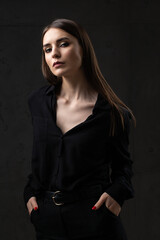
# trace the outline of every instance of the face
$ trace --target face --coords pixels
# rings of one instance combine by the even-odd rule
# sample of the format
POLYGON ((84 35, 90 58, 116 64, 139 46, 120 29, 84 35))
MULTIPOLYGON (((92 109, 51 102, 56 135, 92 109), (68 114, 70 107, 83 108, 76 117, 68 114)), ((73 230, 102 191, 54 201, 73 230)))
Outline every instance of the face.
POLYGON ((62 30, 58 28, 50 28, 45 34, 43 38, 43 49, 45 56, 45 60, 51 71, 55 76, 60 77, 70 76, 75 73, 81 70, 82 62, 82 55, 83 55, 81 46, 79 44, 77 39, 73 36, 65 31, 62 30), (57 61, 63 63, 54 65, 55 61, 56 63, 57 61))

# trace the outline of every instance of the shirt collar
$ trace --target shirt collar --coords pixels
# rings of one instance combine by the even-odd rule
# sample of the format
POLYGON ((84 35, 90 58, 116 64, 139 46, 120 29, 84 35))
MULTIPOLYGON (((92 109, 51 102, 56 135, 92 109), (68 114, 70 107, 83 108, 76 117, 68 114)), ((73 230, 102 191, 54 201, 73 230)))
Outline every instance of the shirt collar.
POLYGON ((98 96, 98 98, 94 108, 93 112, 98 112, 104 110, 104 111, 109 110, 111 109, 111 105, 109 103, 106 98, 105 99, 101 93, 99 93, 98 96))
MULTIPOLYGON (((105 110, 109 110, 111 109, 111 105, 108 103, 107 99, 103 97, 101 93, 99 93, 98 96, 96 103, 93 110, 94 113, 98 111, 105 110)), ((55 85, 49 85, 46 90, 46 95, 48 95, 52 93, 52 95, 55 89, 55 85)))
POLYGON ((54 88, 55 90, 55 85, 49 85, 46 89, 46 95, 51 94, 49 93, 53 93, 54 88))

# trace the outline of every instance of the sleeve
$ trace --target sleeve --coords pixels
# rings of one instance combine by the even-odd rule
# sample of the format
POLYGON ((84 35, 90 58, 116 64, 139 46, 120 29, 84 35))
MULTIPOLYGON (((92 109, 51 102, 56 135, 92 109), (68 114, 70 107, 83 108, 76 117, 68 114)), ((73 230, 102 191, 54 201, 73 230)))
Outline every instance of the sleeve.
MULTIPOLYGON (((26 203, 27 205, 28 200, 33 196, 35 196, 35 192, 34 189, 31 187, 31 183, 33 176, 31 172, 28 176, 28 179, 27 183, 24 188, 23 195, 25 206, 27 209, 26 203)), ((31 93, 28 98, 28 104, 31 115, 32 118, 31 102, 32 94, 34 93, 31 93)), ((32 125, 33 123, 33 118, 32 120, 32 125)), ((33 152, 33 149, 32 150, 33 152)))
POLYGON ((124 116, 124 129, 123 131, 122 126, 119 119, 118 127, 118 131, 116 131, 116 135, 111 139, 110 157, 111 161, 110 165, 111 169, 111 172, 110 177, 111 183, 107 189, 106 190, 107 193, 114 199, 118 202, 121 208, 125 200, 129 199, 134 197, 134 190, 132 184, 131 179, 133 175, 132 166, 133 162, 130 156, 130 154, 128 150, 129 144, 130 121, 131 116, 129 112, 127 111, 124 116))
POLYGON ((32 177, 32 175, 31 172, 28 176, 28 181, 24 189, 23 195, 24 199, 25 206, 27 209, 27 206, 26 205, 28 201, 31 197, 35 196, 35 192, 33 188, 32 188, 30 184, 32 177))

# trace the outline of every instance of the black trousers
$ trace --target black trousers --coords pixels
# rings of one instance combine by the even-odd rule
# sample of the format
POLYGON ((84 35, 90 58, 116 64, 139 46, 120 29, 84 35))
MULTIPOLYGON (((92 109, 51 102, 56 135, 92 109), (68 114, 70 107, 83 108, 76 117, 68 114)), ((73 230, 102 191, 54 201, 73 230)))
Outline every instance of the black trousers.
POLYGON ((30 217, 31 222, 34 226, 37 240, 100 240, 127 240, 126 234, 121 221, 120 215, 118 216, 114 215, 105 205, 105 202, 98 210, 92 210, 92 208, 98 200, 100 196, 96 196, 88 199, 82 200, 77 201, 72 203, 67 203, 63 205, 58 206, 53 202, 52 197, 50 200, 42 198, 37 198, 38 205, 39 207, 37 211, 32 210, 30 217))

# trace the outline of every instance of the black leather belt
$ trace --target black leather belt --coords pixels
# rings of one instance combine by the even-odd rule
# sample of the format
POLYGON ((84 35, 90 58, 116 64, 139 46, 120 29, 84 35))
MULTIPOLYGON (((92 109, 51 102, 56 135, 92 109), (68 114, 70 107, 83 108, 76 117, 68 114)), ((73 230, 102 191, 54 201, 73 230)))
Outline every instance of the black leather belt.
POLYGON ((92 186, 89 186, 84 189, 82 189, 78 191, 67 192, 63 192, 58 190, 54 192, 50 191, 45 191, 44 194, 44 198, 51 200, 56 204, 54 205, 63 205, 63 204, 72 202, 84 199, 90 198, 96 196, 100 196, 101 193, 102 195, 102 185, 96 185, 92 186))

